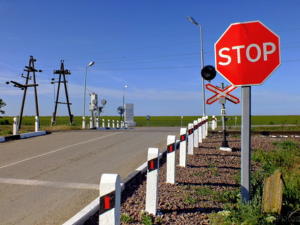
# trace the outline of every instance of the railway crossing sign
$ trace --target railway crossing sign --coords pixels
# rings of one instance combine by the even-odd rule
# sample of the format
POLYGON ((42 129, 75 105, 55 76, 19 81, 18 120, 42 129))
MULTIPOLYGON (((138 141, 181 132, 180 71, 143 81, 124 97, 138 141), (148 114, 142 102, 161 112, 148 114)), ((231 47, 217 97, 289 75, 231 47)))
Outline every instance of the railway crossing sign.
POLYGON ((214 95, 208 99, 207 98, 206 104, 211 104, 215 102, 220 99, 224 99, 224 98, 236 104, 240 103, 240 99, 230 94, 228 94, 237 88, 238 87, 231 85, 230 85, 226 87, 223 89, 215 86, 211 84, 206 84, 206 88, 216 94, 214 95))
POLYGON ((216 70, 226 79, 235 86, 242 86, 259 85, 263 83, 280 64, 280 37, 259 21, 255 21, 253 22, 237 23, 231 24, 215 44, 215 60, 216 70))

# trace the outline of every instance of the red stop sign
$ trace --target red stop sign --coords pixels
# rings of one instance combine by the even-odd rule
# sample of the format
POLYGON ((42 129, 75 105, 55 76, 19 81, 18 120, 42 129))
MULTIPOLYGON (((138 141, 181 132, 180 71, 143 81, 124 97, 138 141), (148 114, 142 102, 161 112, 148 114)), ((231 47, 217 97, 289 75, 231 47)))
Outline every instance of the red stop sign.
POLYGON ((266 79, 280 64, 280 48, 279 37, 262 23, 258 21, 253 22, 248 22, 231 24, 215 44, 215 60, 216 70, 228 80, 231 84, 238 86, 258 85, 263 83, 266 79))

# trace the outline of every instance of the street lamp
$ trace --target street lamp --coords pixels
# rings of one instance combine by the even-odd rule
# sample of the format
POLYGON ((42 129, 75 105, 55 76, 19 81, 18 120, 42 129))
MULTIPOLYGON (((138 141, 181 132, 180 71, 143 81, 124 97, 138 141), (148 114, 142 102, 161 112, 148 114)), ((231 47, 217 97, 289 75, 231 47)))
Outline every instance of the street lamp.
POLYGON ((129 86, 125 84, 124 86, 123 93, 123 110, 124 108, 123 115, 123 121, 124 119, 125 105, 125 91, 128 87, 129 86))
MULTIPOLYGON (((200 35, 200 41, 201 45, 200 52, 200 57, 201 67, 200 72, 204 65, 204 58, 203 54, 204 50, 203 45, 203 35, 202 28, 201 24, 200 24, 192 17, 188 16, 187 19, 188 21, 198 27, 199 27, 200 35)), ((205 91, 204 80, 202 77, 202 87, 203 103, 203 116, 207 115, 206 114, 206 110, 205 97, 205 91)))
POLYGON ((90 67, 94 65, 95 63, 94 61, 90 61, 88 65, 87 64, 85 72, 84 87, 84 97, 83 116, 85 119, 85 115, 86 101, 86 83, 87 75, 88 67, 90 67))

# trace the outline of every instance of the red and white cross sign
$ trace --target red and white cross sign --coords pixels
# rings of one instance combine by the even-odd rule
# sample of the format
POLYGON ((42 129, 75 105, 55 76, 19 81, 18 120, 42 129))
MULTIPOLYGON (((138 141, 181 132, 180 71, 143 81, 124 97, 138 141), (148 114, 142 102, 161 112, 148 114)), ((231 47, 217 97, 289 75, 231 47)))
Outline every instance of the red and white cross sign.
POLYGON ((230 94, 228 94, 237 88, 238 87, 231 85, 230 85, 226 87, 223 89, 210 84, 206 84, 206 88, 216 94, 208 99, 207 98, 206 104, 211 104, 215 102, 219 99, 223 97, 225 97, 225 98, 233 103, 237 104, 240 102, 239 98, 236 97, 230 94))

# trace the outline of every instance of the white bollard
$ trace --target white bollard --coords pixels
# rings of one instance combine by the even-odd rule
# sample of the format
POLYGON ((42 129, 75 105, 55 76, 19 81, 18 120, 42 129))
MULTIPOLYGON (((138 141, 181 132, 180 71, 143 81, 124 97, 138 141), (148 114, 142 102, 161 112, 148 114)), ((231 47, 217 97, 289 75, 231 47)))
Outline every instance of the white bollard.
POLYGON ((121 197, 121 193, 120 176, 117 174, 103 174, 101 177, 99 190, 100 188, 100 202, 99 207, 100 205, 99 216, 99 225, 119 225, 120 223, 120 215, 121 211, 120 209, 121 197))
POLYGON ((108 118, 107 127, 108 128, 110 129, 110 120, 108 118))
POLYGON ((116 128, 119 129, 120 128, 119 125, 119 121, 117 119, 116 124, 116 128))
POLYGON ((198 121, 196 120, 194 120, 193 124, 194 126, 193 130, 194 128, 194 147, 197 148, 199 147, 199 142, 198 127, 198 121))
POLYGON ((115 120, 112 120, 112 128, 115 128, 115 120))
POLYGON ((206 120, 205 133, 206 131, 205 135, 207 138, 208 134, 208 128, 209 128, 208 124, 209 120, 208 121, 208 116, 206 116, 206 120))
POLYGON ((102 119, 102 127, 105 128, 105 119, 102 119))
POLYGON ((96 117, 96 128, 99 128, 99 119, 100 118, 96 117))
POLYGON ((123 123, 125 124, 125 129, 129 128, 128 127, 128 123, 127 122, 123 123))
POLYGON ((189 123, 188 126, 188 153, 189 155, 193 155, 193 150, 194 146, 193 139, 194 141, 193 128, 193 123, 189 123))
POLYGON ((18 119, 19 118, 15 117, 13 119, 13 135, 17 135, 19 133, 18 130, 18 119))
POLYGON ((35 116, 35 132, 38 132, 39 130, 39 117, 37 116, 35 116))
POLYGON ((158 148, 149 148, 148 151, 148 155, 147 159, 148 163, 147 175, 146 188, 146 196, 145 211, 151 214, 156 215, 157 208, 158 202, 158 182, 159 164, 159 160, 158 155, 159 157, 159 152, 158 148))
POLYGON ((82 118, 82 129, 86 129, 86 123, 84 115, 82 118))
POLYGON ((187 129, 185 128, 181 128, 180 131, 180 142, 179 159, 179 166, 184 167, 186 167, 186 150, 187 144, 186 140, 187 134, 187 129))
POLYGON ((216 130, 217 126, 217 120, 215 116, 212 116, 211 128, 213 131, 216 130))
POLYGON ((203 141, 206 137, 205 136, 205 117, 203 117, 201 118, 202 122, 201 128, 202 130, 202 139, 203 141))
POLYGON ((124 128, 124 121, 121 121, 121 128, 124 128))
POLYGON ((202 119, 200 118, 198 118, 198 139, 199 147, 202 142, 202 119))
POLYGON ((89 127, 90 129, 94 128, 93 125, 93 119, 94 118, 90 117, 90 123, 89 127))
POLYGON ((176 170, 175 170, 176 165, 175 156, 175 148, 176 136, 174 135, 168 135, 167 138, 167 157, 166 174, 166 183, 168 183, 175 184, 176 170))

